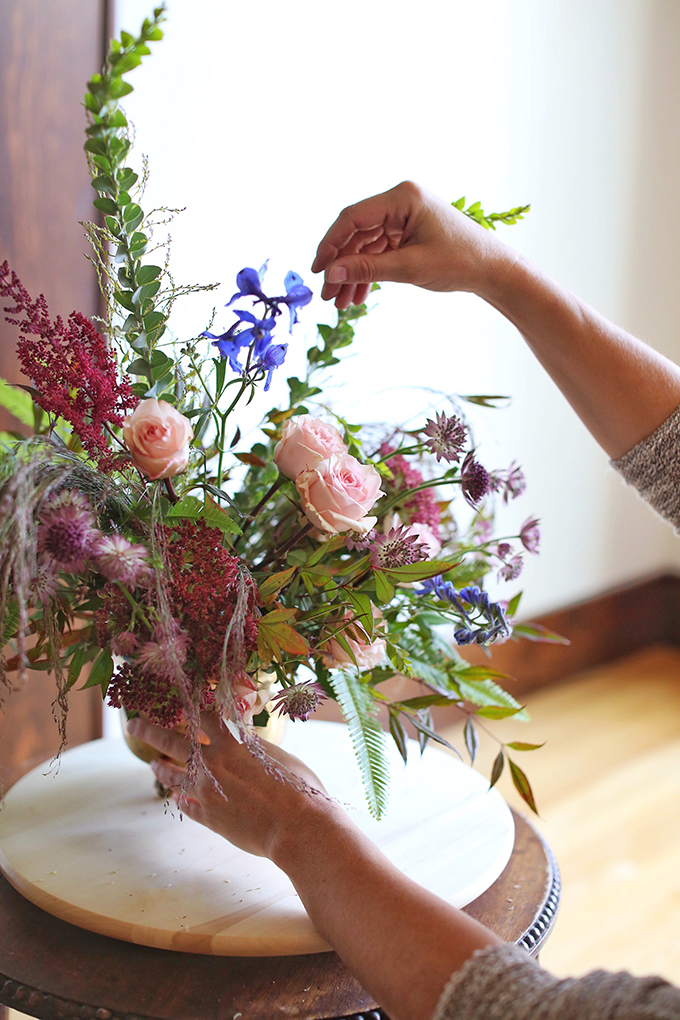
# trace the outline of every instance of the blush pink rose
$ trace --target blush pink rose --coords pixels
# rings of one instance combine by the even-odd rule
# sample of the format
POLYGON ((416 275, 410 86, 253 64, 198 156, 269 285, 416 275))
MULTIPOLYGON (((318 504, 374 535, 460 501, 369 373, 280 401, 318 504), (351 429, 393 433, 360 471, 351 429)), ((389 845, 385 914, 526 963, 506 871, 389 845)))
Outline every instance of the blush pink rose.
MULTIPOLYGON (((362 628, 355 626, 349 626, 343 633, 343 637, 353 654, 354 659, 342 645, 333 637, 325 646, 322 653, 322 659, 329 668, 341 668, 345 666, 357 667, 361 670, 371 669, 381 664, 386 656, 386 642, 384 638, 377 637, 371 642, 362 628)), ((374 608, 374 614, 376 618, 382 617, 382 613, 374 608)))
POLYGON ((382 493, 380 487, 380 476, 374 466, 361 464, 357 459, 346 453, 333 455, 321 461, 312 469, 301 472, 295 479, 303 511, 310 522, 321 531, 334 534, 350 530, 363 534, 367 532, 375 525, 377 518, 366 516, 382 493))
POLYGON ((131 415, 123 421, 123 439, 136 467, 152 480, 172 477, 185 469, 189 456, 189 443, 194 434, 190 422, 166 401, 149 398, 140 402, 131 415))
POLYGON ((309 415, 301 415, 285 422, 282 429, 282 438, 275 447, 273 456, 279 470, 287 477, 293 479, 302 471, 312 469, 322 460, 326 459, 335 453, 340 454, 347 452, 347 448, 338 429, 309 415))

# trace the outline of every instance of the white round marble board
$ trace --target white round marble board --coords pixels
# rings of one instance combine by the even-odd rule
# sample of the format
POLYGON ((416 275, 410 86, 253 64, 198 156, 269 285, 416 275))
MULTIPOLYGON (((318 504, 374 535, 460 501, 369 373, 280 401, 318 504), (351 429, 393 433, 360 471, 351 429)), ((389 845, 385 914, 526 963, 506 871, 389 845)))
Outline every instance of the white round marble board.
MULTIPOLYGON (((293 955, 327 951, 330 947, 316 932, 287 876, 268 860, 245 853, 206 828, 165 808, 153 790, 153 776, 148 766, 133 756, 122 740, 98 740, 64 752, 57 773, 46 764, 31 771, 9 790, 0 813, 0 868, 18 891, 44 910, 82 928, 141 945, 214 955, 239 956, 293 955)), ((504 800, 482 775, 430 744, 422 758, 417 744, 411 741, 406 768, 389 739, 388 752, 392 767, 390 802, 386 817, 378 823, 369 814, 347 729, 343 724, 313 721, 288 725, 283 745, 309 763, 335 797, 348 808, 355 821, 402 872, 459 908, 472 901, 494 882, 508 862, 514 843, 514 820, 504 800)))

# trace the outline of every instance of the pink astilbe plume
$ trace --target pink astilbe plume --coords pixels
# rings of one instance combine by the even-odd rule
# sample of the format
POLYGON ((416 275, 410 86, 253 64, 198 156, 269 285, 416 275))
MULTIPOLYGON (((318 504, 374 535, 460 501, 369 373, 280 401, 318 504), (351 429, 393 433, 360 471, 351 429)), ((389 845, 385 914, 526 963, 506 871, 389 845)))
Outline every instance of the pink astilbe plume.
POLYGON ((17 345, 17 353, 23 372, 31 379, 36 390, 34 400, 44 410, 69 422, 89 454, 105 472, 120 467, 126 458, 114 455, 109 448, 107 432, 113 426, 122 427, 124 417, 139 402, 132 391, 129 376, 120 377, 115 356, 90 321, 80 313, 72 312, 66 324, 59 315, 52 323, 44 295, 33 301, 6 261, 0 267, 0 297, 10 300, 13 304, 5 306, 6 320, 20 329, 21 337, 17 345))
MULTIPOLYGON (((440 534, 440 514, 435 497, 431 488, 426 488, 415 492, 404 501, 400 516, 406 517, 409 523, 420 523, 428 525, 437 539, 440 534)), ((386 459, 386 463, 393 473, 395 479, 390 483, 395 491, 412 489, 420 485, 424 480, 422 473, 409 462, 404 456, 396 453, 386 459)), ((384 455, 391 453, 391 447, 387 444, 383 444, 380 452, 384 455)))

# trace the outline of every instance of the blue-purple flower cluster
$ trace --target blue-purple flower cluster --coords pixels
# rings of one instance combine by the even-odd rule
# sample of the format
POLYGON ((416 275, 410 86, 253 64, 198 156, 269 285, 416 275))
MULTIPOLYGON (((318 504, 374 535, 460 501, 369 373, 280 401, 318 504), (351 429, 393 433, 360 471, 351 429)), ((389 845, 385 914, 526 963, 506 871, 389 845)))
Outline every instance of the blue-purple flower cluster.
POLYGON ((273 344, 273 330, 284 305, 288 308, 290 316, 290 332, 298 319, 298 309, 308 304, 312 297, 312 291, 304 285, 301 277, 291 270, 284 279, 285 294, 270 298, 262 291, 262 283, 267 267, 267 261, 259 270, 246 267, 238 273, 236 279, 238 289, 225 307, 231 306, 238 298, 254 297, 254 305, 260 304, 264 306, 260 317, 247 310, 233 309, 238 319, 220 336, 205 330, 201 335, 211 339, 223 357, 227 358, 233 371, 241 375, 262 371, 265 373, 265 391, 269 389, 274 369, 284 363, 288 344, 273 344), (239 359, 240 351, 247 349, 245 365, 239 359))
POLYGON ((457 644, 466 645, 474 643, 485 644, 510 634, 510 627, 507 621, 504 610, 500 603, 491 601, 489 594, 475 585, 469 586, 456 591, 452 581, 445 581, 440 574, 423 582, 417 594, 426 595, 434 595, 452 605, 463 619, 463 626, 454 631, 454 638, 457 644))

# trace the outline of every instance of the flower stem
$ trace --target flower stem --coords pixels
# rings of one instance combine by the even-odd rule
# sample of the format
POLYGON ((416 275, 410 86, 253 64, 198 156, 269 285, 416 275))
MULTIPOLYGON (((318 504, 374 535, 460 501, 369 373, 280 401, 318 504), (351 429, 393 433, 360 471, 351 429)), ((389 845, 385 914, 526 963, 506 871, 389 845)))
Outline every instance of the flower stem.
POLYGON ((170 478, 165 478, 165 486, 167 493, 168 497, 173 504, 179 503, 179 497, 176 492, 170 478))
POLYGON ((257 565, 253 567, 253 571, 261 570, 263 567, 285 555, 296 543, 304 537, 312 530, 313 526, 312 522, 307 522, 303 527, 296 532, 285 542, 277 549, 273 550, 268 556, 257 565))
POLYGON ((279 488, 283 485, 286 480, 286 476, 279 474, 277 479, 249 514, 247 514, 243 524, 241 535, 237 537, 233 544, 235 549, 242 538, 243 539, 252 522, 279 488))

